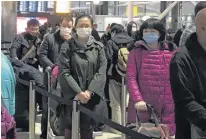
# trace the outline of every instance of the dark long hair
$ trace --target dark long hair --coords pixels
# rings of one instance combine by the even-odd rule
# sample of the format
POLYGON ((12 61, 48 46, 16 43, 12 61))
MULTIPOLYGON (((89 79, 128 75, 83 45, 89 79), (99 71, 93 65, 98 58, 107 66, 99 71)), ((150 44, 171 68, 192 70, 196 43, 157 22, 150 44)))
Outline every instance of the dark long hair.
POLYGON ((117 24, 115 25, 111 28, 111 32, 115 32, 114 31, 117 33, 125 32, 124 28, 121 24, 117 24))
POLYGON ((127 26, 127 32, 130 37, 133 35, 132 32, 132 26, 134 23, 137 27, 137 23, 133 22, 135 21, 130 21, 127 26))

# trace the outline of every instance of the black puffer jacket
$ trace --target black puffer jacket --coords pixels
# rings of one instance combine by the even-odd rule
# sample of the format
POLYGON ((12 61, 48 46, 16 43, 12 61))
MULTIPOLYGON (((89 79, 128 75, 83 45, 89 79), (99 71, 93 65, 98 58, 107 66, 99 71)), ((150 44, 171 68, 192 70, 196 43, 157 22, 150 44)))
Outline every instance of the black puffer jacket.
POLYGON ((122 32, 117 34, 109 40, 105 49, 106 53, 106 55, 108 62, 108 75, 111 75, 111 78, 119 82, 121 82, 121 77, 117 72, 115 66, 117 64, 118 56, 118 52, 120 48, 119 46, 121 45, 126 47, 133 46, 130 44, 135 42, 134 41, 126 32, 122 32), (112 70, 112 74, 110 70, 110 68, 112 70))
POLYGON ((43 68, 45 68, 49 66, 53 66, 54 64, 58 63, 58 60, 60 49, 61 46, 64 41, 61 37, 60 35, 60 31, 57 32, 52 34, 48 34, 43 41, 40 48, 39 60, 42 67, 43 65, 43 68))
POLYGON ((206 80, 206 52, 202 47, 197 40, 197 36, 195 32, 187 39, 185 47, 181 47, 179 51, 175 55, 171 61, 170 68, 170 80, 173 97, 175 105, 176 132, 175 139, 192 139, 191 134, 191 128, 190 124, 197 126, 200 129, 205 132, 206 126, 206 84, 205 86, 206 80))
POLYGON ((29 34, 30 33, 24 32, 23 33, 16 35, 16 36, 13 41, 11 45, 11 50, 10 54, 12 65, 14 64, 15 66, 16 59, 14 58, 18 58, 20 60, 24 57, 26 53, 30 50, 33 45, 35 49, 30 53, 24 62, 27 64, 37 68, 38 66, 38 53, 40 46, 41 41, 38 37, 34 37, 29 34), (35 61, 37 62, 34 62, 35 61))

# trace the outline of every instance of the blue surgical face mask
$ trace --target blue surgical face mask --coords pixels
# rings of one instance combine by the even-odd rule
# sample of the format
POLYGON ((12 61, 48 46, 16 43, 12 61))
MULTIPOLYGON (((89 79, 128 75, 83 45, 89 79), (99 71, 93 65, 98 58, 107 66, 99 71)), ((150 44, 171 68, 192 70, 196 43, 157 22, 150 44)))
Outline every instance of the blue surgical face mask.
POLYGON ((143 38, 147 44, 152 44, 158 42, 159 36, 157 33, 143 33, 143 38))

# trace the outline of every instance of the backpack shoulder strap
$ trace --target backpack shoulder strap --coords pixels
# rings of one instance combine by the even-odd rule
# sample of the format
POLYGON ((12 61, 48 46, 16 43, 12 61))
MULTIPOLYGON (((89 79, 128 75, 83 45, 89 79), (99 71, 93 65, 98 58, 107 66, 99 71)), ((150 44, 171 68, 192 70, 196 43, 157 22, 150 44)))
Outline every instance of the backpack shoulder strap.
POLYGON ((22 62, 26 59, 27 59, 30 54, 35 50, 35 46, 33 44, 31 47, 22 58, 20 61, 22 62))

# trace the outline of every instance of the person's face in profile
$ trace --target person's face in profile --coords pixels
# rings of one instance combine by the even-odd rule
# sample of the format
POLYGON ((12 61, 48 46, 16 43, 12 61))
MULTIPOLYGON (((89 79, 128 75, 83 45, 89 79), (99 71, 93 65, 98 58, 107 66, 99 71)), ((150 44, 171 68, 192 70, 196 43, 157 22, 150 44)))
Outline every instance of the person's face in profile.
POLYGON ((195 23, 196 27, 196 31, 198 38, 198 40, 201 46, 206 50, 206 8, 203 9, 197 14, 195 23))

